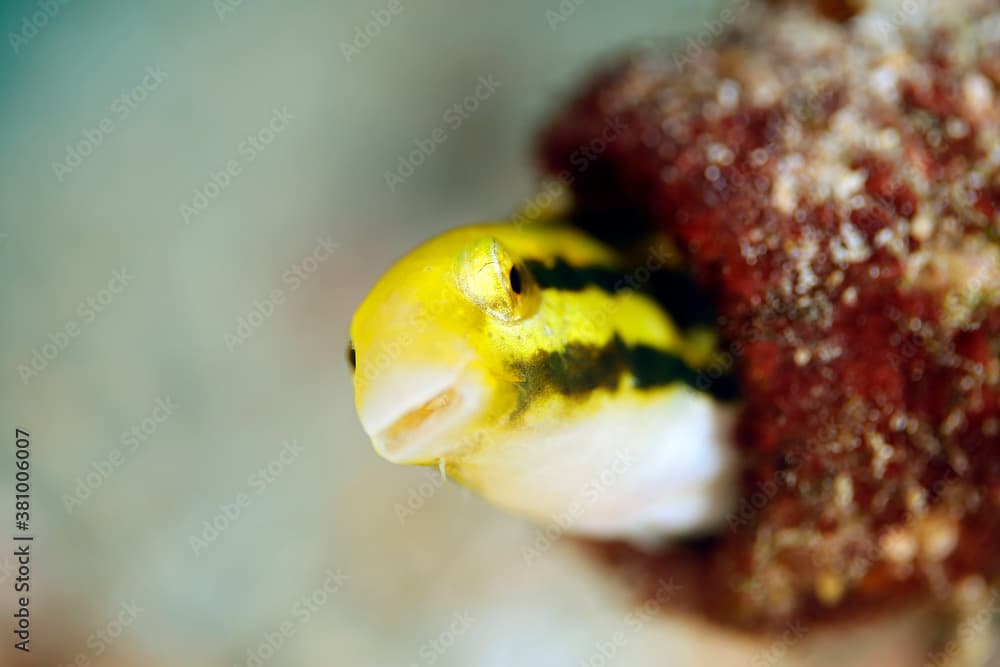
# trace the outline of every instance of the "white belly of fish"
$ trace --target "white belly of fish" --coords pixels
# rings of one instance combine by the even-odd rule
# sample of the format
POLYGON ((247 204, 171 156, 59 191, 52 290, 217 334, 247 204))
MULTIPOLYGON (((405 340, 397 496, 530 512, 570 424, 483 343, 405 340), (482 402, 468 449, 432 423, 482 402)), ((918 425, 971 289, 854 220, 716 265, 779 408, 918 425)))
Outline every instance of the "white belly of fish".
POLYGON ((723 523, 733 506, 738 486, 738 460, 732 442, 736 408, 681 385, 659 390, 595 394, 586 405, 565 413, 553 408, 551 419, 530 418, 531 427, 518 430, 460 463, 461 474, 492 503, 564 532, 606 539, 623 539, 638 543, 654 543, 668 538, 710 531, 723 523))

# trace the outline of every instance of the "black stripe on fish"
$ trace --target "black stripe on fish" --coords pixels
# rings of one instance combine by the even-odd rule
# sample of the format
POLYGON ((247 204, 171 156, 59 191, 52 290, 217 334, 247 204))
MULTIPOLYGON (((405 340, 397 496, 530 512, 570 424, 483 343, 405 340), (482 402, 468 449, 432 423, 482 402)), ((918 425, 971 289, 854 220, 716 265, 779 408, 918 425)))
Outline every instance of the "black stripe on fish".
POLYGON ((659 302, 679 327, 685 329, 698 324, 715 324, 715 313, 709 301, 699 290, 689 275, 682 271, 666 269, 652 270, 641 267, 629 270, 599 266, 574 266, 558 256, 551 265, 539 260, 526 260, 525 265, 542 288, 570 291, 581 291, 589 287, 595 287, 611 294, 630 289, 644 292, 659 302))
POLYGON ((646 345, 628 346, 617 334, 613 339, 603 346, 569 343, 563 351, 540 351, 527 360, 514 363, 511 370, 521 377, 521 399, 517 412, 522 412, 533 397, 551 390, 566 396, 582 396, 601 388, 616 390, 625 374, 632 374, 637 389, 651 389, 675 383, 682 383, 724 401, 733 400, 739 395, 735 377, 730 369, 694 369, 677 355, 646 345))
POLYGON ((541 287, 569 291, 580 291, 591 286, 596 287, 606 292, 613 293, 629 288, 625 280, 625 273, 620 269, 598 266, 573 266, 560 257, 556 257, 551 266, 540 260, 528 260, 524 263, 541 287))

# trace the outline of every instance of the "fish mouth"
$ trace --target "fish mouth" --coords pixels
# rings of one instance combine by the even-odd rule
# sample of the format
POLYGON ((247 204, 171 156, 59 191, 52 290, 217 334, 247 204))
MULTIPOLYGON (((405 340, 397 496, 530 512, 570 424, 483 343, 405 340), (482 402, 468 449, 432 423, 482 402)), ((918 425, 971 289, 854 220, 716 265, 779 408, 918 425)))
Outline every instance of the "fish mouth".
POLYGON ((380 440, 384 455, 392 460, 398 457, 404 457, 413 444, 414 437, 426 431, 435 424, 447 419, 447 415, 453 414, 460 408, 461 394, 455 387, 448 387, 417 407, 406 412, 375 436, 380 440))
POLYGON ((360 410, 370 418, 362 420, 377 452, 391 462, 412 465, 434 464, 442 456, 453 453, 456 448, 453 432, 474 417, 485 396, 482 383, 475 381, 474 372, 467 366, 448 377, 439 372, 428 371, 408 373, 406 377, 391 378, 376 404, 384 406, 375 419, 375 409, 360 410))

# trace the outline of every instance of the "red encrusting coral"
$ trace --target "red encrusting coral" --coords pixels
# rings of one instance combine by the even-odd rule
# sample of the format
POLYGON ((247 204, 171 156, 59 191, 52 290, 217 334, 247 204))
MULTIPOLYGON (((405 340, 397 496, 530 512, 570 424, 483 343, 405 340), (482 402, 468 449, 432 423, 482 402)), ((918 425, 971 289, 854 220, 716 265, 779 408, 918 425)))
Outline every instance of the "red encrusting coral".
POLYGON ((869 9, 840 24, 798 6, 747 9, 736 29, 713 48, 677 57, 668 52, 641 52, 599 75, 553 122, 542 139, 542 156, 551 173, 570 174, 581 222, 608 240, 620 235, 623 221, 668 232, 680 245, 695 277, 714 301, 746 398, 738 437, 747 463, 742 499, 727 530, 708 541, 680 546, 654 558, 621 545, 603 548, 605 556, 646 573, 647 580, 684 574, 689 603, 715 619, 747 627, 777 627, 791 619, 831 619, 912 599, 941 599, 982 586, 1000 575, 1000 97, 1000 6, 981 0, 931 4, 906 16, 869 9))

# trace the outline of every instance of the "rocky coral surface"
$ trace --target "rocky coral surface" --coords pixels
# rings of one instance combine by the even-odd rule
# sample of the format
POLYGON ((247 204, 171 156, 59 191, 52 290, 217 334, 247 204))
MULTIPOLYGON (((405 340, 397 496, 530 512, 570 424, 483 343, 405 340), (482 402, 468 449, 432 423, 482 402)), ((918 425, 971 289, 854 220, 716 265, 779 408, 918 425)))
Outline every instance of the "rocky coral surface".
POLYGON ((688 603, 717 620, 749 628, 779 628, 794 620, 838 618, 914 600, 982 599, 1000 568, 1000 3, 981 0, 910 0, 858 11, 844 3, 763 6, 739 1, 718 16, 727 34, 710 44, 706 34, 662 50, 647 48, 602 71, 554 120, 542 137, 542 159, 551 173, 570 177, 582 221, 600 235, 619 238, 627 226, 665 230, 678 242, 697 281, 714 300, 746 400, 738 436, 748 464, 741 502, 722 535, 653 556, 622 546, 603 548, 604 555, 651 583, 667 575, 685 577, 688 603))

